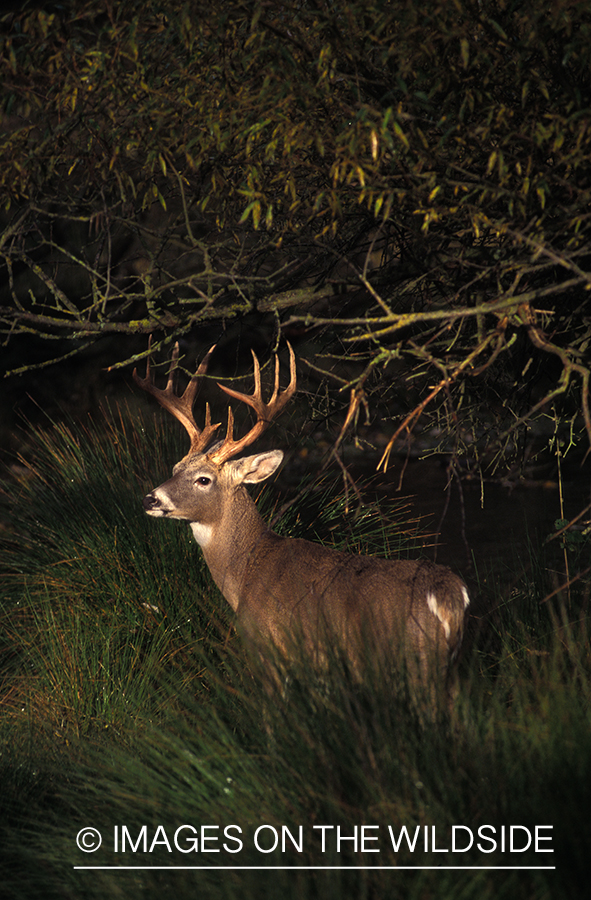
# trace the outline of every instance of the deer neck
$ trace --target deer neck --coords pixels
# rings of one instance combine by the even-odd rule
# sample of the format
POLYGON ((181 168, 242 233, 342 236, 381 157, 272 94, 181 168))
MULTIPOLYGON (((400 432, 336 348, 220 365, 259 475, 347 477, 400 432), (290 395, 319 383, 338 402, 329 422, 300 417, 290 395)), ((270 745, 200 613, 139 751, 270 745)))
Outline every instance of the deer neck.
POLYGON ((262 519, 246 489, 242 485, 237 487, 234 495, 223 503, 220 518, 213 524, 190 522, 195 539, 200 545, 207 565, 216 584, 235 612, 239 605, 248 562, 260 541, 270 530, 262 519))

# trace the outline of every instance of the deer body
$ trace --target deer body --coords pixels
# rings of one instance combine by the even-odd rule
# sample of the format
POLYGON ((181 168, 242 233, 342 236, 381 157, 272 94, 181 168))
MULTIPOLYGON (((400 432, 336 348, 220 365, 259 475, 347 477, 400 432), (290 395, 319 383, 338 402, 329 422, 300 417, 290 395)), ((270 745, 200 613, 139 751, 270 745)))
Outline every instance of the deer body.
MULTIPOLYGON (((281 537, 265 525, 244 485, 263 481, 278 469, 284 454, 277 450, 237 459, 229 458, 252 442, 255 428, 259 434, 295 390, 295 366, 292 352, 292 377, 289 389, 278 395, 278 367, 273 399, 264 405, 260 397, 260 377, 255 356, 256 393, 250 398, 224 387, 224 391, 249 403, 257 410, 258 422, 243 440, 233 441, 231 412, 227 438, 207 452, 205 447, 218 426, 211 426, 208 409, 203 433, 187 417, 194 399, 196 376, 181 399, 172 392, 173 363, 166 390, 160 392, 149 378, 136 380, 184 423, 192 439, 192 450, 174 467, 172 478, 143 498, 145 512, 154 516, 188 520, 215 582, 237 615, 237 624, 247 639, 263 651, 267 641, 289 654, 293 638, 302 638, 308 652, 317 664, 325 662, 327 641, 338 643, 356 669, 368 645, 386 659, 403 653, 410 670, 445 683, 450 665, 459 650, 469 598, 464 582, 447 568, 425 561, 395 561, 343 553, 306 540, 281 537)), ((206 359, 196 374, 203 373, 206 359)))

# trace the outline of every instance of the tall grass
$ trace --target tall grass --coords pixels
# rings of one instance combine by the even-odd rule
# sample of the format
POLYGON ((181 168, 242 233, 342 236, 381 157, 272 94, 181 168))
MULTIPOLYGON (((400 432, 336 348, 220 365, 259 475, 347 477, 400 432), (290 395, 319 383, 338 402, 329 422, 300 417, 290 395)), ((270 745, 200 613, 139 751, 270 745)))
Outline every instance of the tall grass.
MULTIPOLYGON (((227 606, 213 586, 186 525, 148 519, 141 510, 141 496, 165 477, 182 452, 167 428, 127 414, 83 427, 56 426, 32 431, 26 465, 5 482, 4 499, 0 736, 2 890, 5 897, 87 898, 120 897, 290 898, 545 898, 582 896, 587 871, 588 811, 591 807, 591 669, 588 615, 583 594, 563 604, 559 594, 546 604, 543 566, 508 597, 489 598, 499 607, 464 660, 457 708, 426 721, 418 715, 401 674, 374 661, 359 686, 335 649, 328 672, 318 678, 302 658, 293 663, 287 683, 275 692, 233 633, 227 606), (500 829, 551 826, 553 853, 482 851, 477 848, 479 826, 500 829), (75 836, 88 825, 100 830, 104 843, 95 854, 78 850, 75 836), (388 826, 397 841, 403 827, 418 840, 412 852, 404 838, 395 853, 388 826), (471 850, 452 852, 452 826, 461 848, 467 846, 469 828, 476 838, 471 850), (149 867, 144 869, 78 870, 87 865, 149 867)), ((280 527, 290 533, 315 530, 326 540, 342 513, 340 501, 325 492, 294 508, 280 527)), ((349 520, 348 546, 395 544, 374 507, 349 520)))

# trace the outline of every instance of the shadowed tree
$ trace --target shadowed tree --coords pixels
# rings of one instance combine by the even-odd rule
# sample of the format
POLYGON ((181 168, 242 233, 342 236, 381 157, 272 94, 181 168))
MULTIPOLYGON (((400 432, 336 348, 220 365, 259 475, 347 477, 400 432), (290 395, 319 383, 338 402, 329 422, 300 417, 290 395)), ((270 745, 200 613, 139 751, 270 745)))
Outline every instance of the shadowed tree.
POLYGON ((248 319, 267 336, 288 334, 314 376, 340 391, 343 429, 357 423, 360 411, 381 412, 389 438, 381 463, 417 428, 437 424, 443 445, 459 454, 484 440, 493 463, 522 451, 528 429, 552 410, 574 441, 591 433, 589 405, 591 125, 591 9, 588 3, 491 0, 417 3, 392 0, 333 2, 155 2, 87 3, 47 5, 5 15, 2 20, 0 321, 9 371, 25 371, 33 362, 10 363, 31 334, 47 342, 35 364, 66 357, 111 334, 127 338, 108 348, 110 366, 122 366, 145 356, 150 333, 156 350, 186 334, 209 340, 209 329, 248 319))

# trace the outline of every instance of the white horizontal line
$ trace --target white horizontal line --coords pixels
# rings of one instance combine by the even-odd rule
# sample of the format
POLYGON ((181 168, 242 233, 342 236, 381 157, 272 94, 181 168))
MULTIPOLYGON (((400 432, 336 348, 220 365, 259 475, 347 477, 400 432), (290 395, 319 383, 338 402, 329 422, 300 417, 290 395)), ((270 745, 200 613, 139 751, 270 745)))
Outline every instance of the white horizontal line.
POLYGON ((557 866, 161 866, 157 865, 151 866, 137 866, 115 865, 113 866, 74 866, 74 870, 137 870, 141 871, 160 870, 213 870, 217 871, 232 870, 329 870, 371 870, 380 871, 413 870, 417 871, 434 870, 519 870, 526 871, 555 870, 557 866))

